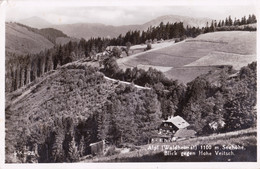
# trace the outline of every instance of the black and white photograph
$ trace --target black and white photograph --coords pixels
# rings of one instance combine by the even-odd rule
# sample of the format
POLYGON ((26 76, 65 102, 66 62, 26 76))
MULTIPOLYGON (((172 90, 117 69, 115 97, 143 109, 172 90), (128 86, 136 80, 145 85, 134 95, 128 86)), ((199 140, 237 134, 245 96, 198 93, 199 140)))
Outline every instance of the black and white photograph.
POLYGON ((239 162, 256 164, 258 160, 257 147, 257 25, 258 13, 255 1, 249 1, 242 4, 230 3, 223 5, 216 3, 188 3, 180 4, 143 1, 139 3, 113 3, 85 1, 34 1, 10 1, 5 1, 3 61, 4 81, 3 119, 4 165, 16 164, 17 168, 24 163, 71 163, 75 164, 102 163, 116 164, 123 163, 150 163, 157 164, 194 163, 202 162, 218 164, 239 162))

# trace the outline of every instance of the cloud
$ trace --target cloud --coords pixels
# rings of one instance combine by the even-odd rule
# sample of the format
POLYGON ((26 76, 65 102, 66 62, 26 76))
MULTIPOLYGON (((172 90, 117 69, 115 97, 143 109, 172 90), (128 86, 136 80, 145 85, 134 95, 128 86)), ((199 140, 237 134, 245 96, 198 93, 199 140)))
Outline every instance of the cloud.
POLYGON ((206 6, 198 6, 200 5, 192 6, 164 6, 160 5, 156 6, 152 5, 153 6, 132 6, 134 5, 126 6, 82 6, 69 6, 65 5, 63 6, 59 4, 58 6, 52 5, 46 5, 46 3, 42 3, 45 5, 30 3, 25 6, 27 4, 17 4, 8 6, 6 15, 7 21, 17 21, 34 16, 40 17, 52 23, 57 24, 80 23, 84 22, 93 23, 101 23, 109 25, 120 25, 137 24, 141 24, 160 16, 165 15, 178 15, 196 17, 206 17, 214 19, 225 19, 225 17, 230 16, 240 18, 245 15, 257 12, 256 11, 255 7, 249 5, 247 6, 236 6, 230 5, 214 6, 210 5, 206 6))

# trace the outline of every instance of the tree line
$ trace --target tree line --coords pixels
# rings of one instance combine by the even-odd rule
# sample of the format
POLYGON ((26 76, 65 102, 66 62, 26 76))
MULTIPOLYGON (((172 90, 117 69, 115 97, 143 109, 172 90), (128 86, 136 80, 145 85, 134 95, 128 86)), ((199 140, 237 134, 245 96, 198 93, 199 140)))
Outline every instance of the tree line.
POLYGON ((212 20, 211 24, 207 22, 206 26, 203 31, 204 33, 218 31, 224 31, 239 30, 252 31, 256 31, 256 28, 248 26, 244 27, 242 27, 240 26, 256 23, 257 21, 256 16, 253 14, 249 14, 248 18, 245 17, 247 16, 243 16, 241 19, 234 18, 234 20, 232 20, 231 16, 228 17, 224 20, 220 20, 217 22, 216 20, 212 20))
POLYGON ((232 20, 231 16, 230 16, 224 20, 220 20, 216 26, 216 23, 214 23, 215 25, 213 26, 217 27, 230 26, 237 26, 249 24, 256 23, 257 21, 256 16, 253 14, 249 14, 248 18, 245 17, 247 16, 244 16, 240 19, 234 18, 234 20, 232 20))
POLYGON ((125 36, 121 35, 120 35, 116 38, 111 39, 110 44, 113 45, 117 45, 121 46, 127 44, 125 43, 129 42, 133 45, 145 43, 149 40, 151 41, 155 40, 155 41, 163 39, 166 40, 166 39, 179 38, 188 35, 195 37, 199 31, 201 29, 193 27, 194 31, 195 32, 188 32, 191 30, 185 30, 185 29, 182 22, 169 23, 169 22, 165 24, 166 23, 161 22, 158 26, 151 26, 145 31, 138 31, 140 30, 131 31, 131 30, 126 33, 125 36))

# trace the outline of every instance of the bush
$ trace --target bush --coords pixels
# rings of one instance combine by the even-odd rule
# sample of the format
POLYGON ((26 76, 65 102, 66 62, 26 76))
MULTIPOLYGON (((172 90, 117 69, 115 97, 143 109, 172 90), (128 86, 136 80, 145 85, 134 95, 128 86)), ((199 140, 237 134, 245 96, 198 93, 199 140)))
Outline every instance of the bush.
POLYGON ((136 149, 135 145, 134 147, 133 145, 130 149, 130 151, 135 151, 136 149))
POLYGON ((145 47, 145 51, 152 49, 152 47, 151 43, 148 43, 146 49, 145 47))
POLYGON ((117 151, 115 146, 110 146, 112 147, 108 147, 107 152, 106 150, 105 156, 109 156, 114 155, 119 153, 119 151, 117 151))
POLYGON ((135 145, 131 143, 123 143, 119 145, 119 148, 130 148, 135 147, 135 145))
POLYGON ((176 38, 175 43, 181 42, 180 41, 180 39, 178 38, 176 38))
POLYGON ((122 53, 121 49, 120 49, 117 47, 113 47, 112 52, 113 52, 113 56, 117 57, 118 59, 120 57, 122 53))
POLYGON ((186 39, 186 36, 182 36, 180 39, 180 41, 182 41, 186 39))

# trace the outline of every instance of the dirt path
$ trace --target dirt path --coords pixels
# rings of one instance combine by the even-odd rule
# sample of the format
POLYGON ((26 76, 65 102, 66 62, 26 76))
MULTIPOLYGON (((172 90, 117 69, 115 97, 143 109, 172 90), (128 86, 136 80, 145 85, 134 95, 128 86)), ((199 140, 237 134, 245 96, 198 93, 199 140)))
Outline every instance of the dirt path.
MULTIPOLYGON (((118 80, 110 78, 106 76, 104 76, 105 79, 111 81, 116 82, 120 82, 118 83, 130 85, 133 83, 118 80)), ((134 85, 137 89, 141 89, 150 90, 152 89, 148 87, 145 87, 137 85, 134 84, 134 85)))

